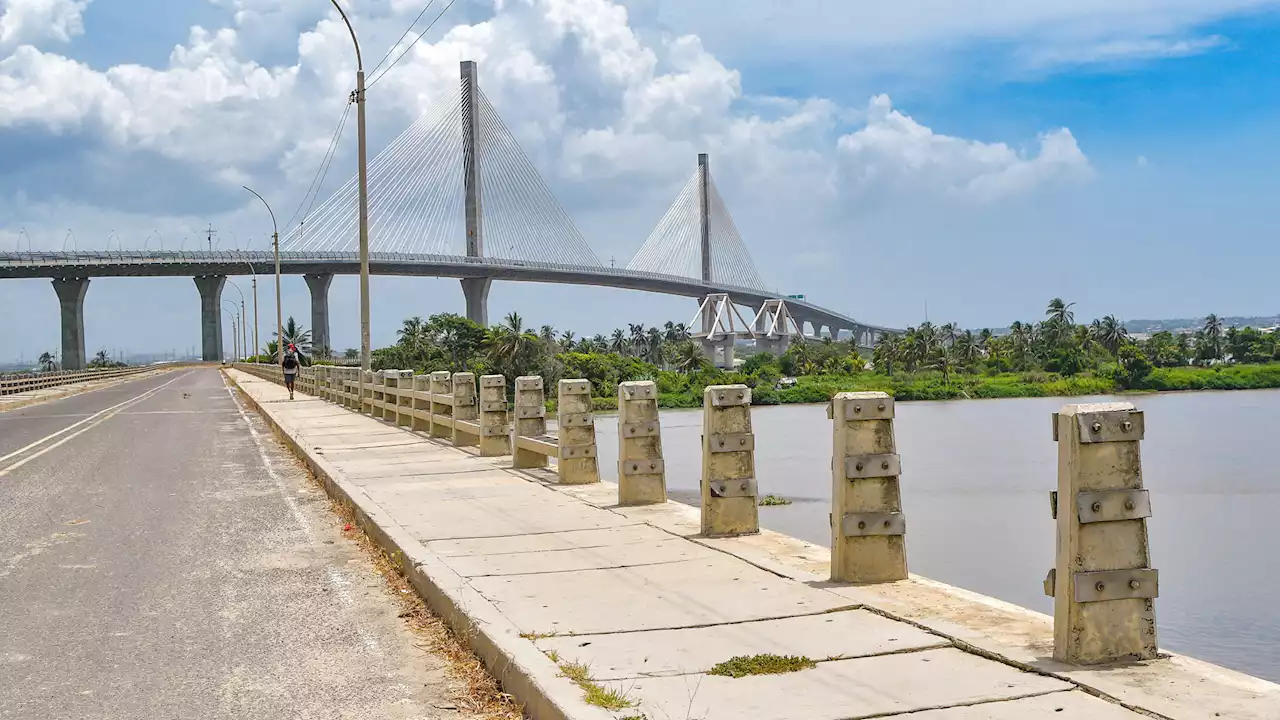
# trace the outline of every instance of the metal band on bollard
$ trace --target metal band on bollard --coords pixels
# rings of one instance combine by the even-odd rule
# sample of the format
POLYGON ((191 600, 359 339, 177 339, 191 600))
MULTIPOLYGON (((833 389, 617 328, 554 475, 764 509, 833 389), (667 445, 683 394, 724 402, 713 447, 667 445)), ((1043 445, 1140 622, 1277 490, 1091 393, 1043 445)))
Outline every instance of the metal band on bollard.
POLYGON ((755 465, 755 444, 751 419, 751 390, 745 385, 708 386, 704 392, 701 528, 703 534, 710 537, 749 534, 759 532, 755 465))
POLYGON ((618 393, 619 411, 618 430, 619 434, 618 479, 619 505, 626 506, 664 503, 667 497, 657 398, 657 386, 652 380, 620 383, 618 393))
POLYGON ((1158 595, 1158 572, 1150 567, 1146 519, 1151 516, 1150 500, 1143 486, 1139 445, 1144 436, 1144 416, 1130 402, 1066 405, 1054 417, 1054 438, 1058 443, 1058 490, 1051 494, 1051 512, 1057 523, 1057 559, 1045 582, 1045 593, 1055 598, 1053 659, 1074 664, 1096 664, 1128 659, 1153 659, 1158 654, 1154 600, 1158 595))
POLYGON ((908 577, 905 543, 906 524, 902 509, 900 484, 901 462, 896 453, 893 398, 883 392, 851 392, 837 394, 829 407, 829 417, 833 420, 832 511, 830 516, 832 541, 831 574, 832 581, 870 583, 902 580, 908 577))

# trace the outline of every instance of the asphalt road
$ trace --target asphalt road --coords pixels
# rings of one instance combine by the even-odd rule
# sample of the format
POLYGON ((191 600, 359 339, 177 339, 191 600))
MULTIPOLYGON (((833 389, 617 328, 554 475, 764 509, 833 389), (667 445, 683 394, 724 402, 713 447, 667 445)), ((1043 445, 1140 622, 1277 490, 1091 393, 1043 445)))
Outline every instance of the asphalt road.
POLYGON ((70 718, 457 718, 446 698, 447 681, 439 660, 413 644, 418 640, 397 617, 399 607, 358 547, 343 535, 325 497, 255 415, 242 410, 215 368, 176 371, 0 415, 0 718, 64 720, 70 718))

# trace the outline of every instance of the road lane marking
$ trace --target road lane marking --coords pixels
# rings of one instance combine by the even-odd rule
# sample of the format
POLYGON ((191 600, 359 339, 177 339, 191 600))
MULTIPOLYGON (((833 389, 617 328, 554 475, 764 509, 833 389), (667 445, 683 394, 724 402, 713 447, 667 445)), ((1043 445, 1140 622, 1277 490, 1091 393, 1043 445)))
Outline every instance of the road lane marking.
POLYGON ((191 370, 159 386, 130 399, 101 411, 83 420, 42 438, 16 451, 10 453, 0 458, 1 463, 23 454, 86 423, 91 423, 77 431, 11 464, 0 469, 0 477, 6 476, 15 470, 53 450, 108 420, 125 407, 133 403, 139 402, 152 396, 165 387, 190 374, 191 370))
MULTIPOLYGON (((302 530, 309 545, 316 547, 321 546, 311 524, 290 492, 285 482, 276 469, 268 454, 257 430, 251 421, 238 397, 223 374, 224 388, 235 404, 238 412, 248 430, 258 454, 268 475, 273 481, 298 525, 302 530)), ((328 582, 339 602, 350 611, 350 620, 357 635, 368 651, 379 656, 383 654, 379 640, 369 632, 354 614, 354 600, 350 591, 351 581, 334 565, 326 565, 325 569, 328 582)))

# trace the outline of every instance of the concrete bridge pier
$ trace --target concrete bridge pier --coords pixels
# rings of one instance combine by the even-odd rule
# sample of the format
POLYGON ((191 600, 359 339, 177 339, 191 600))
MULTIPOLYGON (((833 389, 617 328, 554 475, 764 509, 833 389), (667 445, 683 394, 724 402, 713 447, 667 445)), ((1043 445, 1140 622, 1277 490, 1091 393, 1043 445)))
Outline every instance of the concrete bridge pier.
POLYGON ((201 320, 202 360, 207 361, 221 361, 223 357, 221 320, 222 316, 221 295, 227 277, 222 275, 194 276, 194 281, 200 294, 201 304, 201 320))
POLYGON ((460 280, 466 301, 466 317, 483 327, 488 327, 487 312, 487 305, 488 295, 492 280, 488 278, 465 278, 460 280))
POLYGON ((313 352, 319 355, 330 355, 333 349, 330 343, 330 334, 328 292, 333 278, 333 274, 306 274, 304 278, 309 289, 311 298, 311 324, 313 352))
POLYGON ((89 283, 89 278, 63 278, 53 280, 53 285, 59 299, 61 314, 61 335, 62 353, 61 364, 63 370, 83 370, 86 363, 86 354, 84 332, 84 300, 89 283))

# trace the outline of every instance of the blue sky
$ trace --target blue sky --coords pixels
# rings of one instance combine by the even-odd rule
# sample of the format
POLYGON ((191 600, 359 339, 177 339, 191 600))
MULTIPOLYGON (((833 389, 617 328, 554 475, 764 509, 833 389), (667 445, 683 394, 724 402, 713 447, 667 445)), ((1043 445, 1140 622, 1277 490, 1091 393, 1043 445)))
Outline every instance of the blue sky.
MULTIPOLYGON (((713 151, 713 170, 757 264, 772 284, 873 323, 903 326, 929 318, 977 328, 1036 318, 1053 295, 1076 301, 1080 319, 1110 313, 1126 318, 1275 313, 1274 276, 1280 253, 1273 238, 1280 40, 1280 4, 1263 0, 1143 0, 1121 9, 1096 0, 1035 5, 799 0, 786 5, 750 0, 729 18, 710 0, 509 0, 503 6, 462 0, 371 96, 372 145, 383 145, 453 84, 459 58, 481 58, 481 83, 600 257, 626 263, 692 171, 696 151, 713 151)), ((238 185, 254 184, 287 216, 296 207, 329 141, 352 71, 347 37, 321 2, 251 0, 175 3, 158 0, 0 0, 0 90, 25 102, 0 111, 0 247, 60 247, 70 227, 80 247, 104 247, 112 231, 128 245, 193 243, 198 230, 213 222, 223 242, 264 246, 264 218, 238 185)), ((183 349, 198 344, 198 299, 190 279, 93 281, 88 297, 88 348, 183 349)), ((633 322, 687 321, 695 308, 689 301, 606 290, 496 284, 489 303, 494 319, 515 308, 529 320, 590 334, 633 322)), ((57 347, 57 304, 47 281, 4 281, 0 287, 0 360, 57 347)), ((374 278, 374 344, 391 342, 403 317, 463 309, 456 280, 374 278)), ((370 0, 352 13, 374 62, 421 8, 370 0)), ((358 342, 354 279, 338 278, 333 285, 332 333, 340 348, 358 342)), ((301 277, 284 279, 285 311, 307 321, 309 304, 301 277)), ((326 193, 354 171, 354 132, 345 133, 326 193)), ((267 319, 271 285, 259 287, 267 319)))

